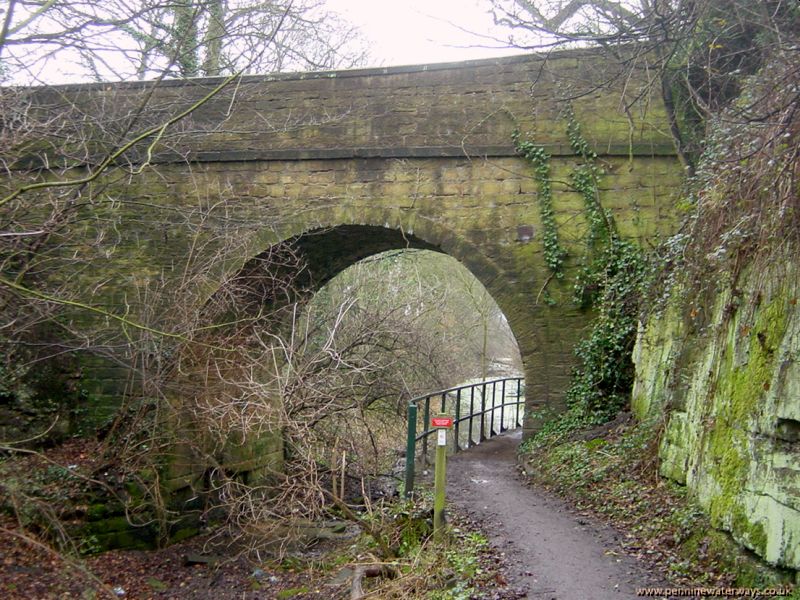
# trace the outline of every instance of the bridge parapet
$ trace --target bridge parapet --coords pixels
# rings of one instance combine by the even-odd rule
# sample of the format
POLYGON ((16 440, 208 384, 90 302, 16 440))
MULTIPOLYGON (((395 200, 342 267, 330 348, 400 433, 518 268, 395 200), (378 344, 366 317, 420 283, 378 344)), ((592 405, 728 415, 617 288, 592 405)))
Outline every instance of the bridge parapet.
MULTIPOLYGON (((535 140, 555 155, 572 156, 559 115, 567 98, 571 100, 585 136, 600 155, 673 155, 668 121, 643 71, 623 71, 619 65, 592 51, 577 50, 543 55, 528 55, 454 63, 282 75, 248 76, 231 81, 222 91, 200 106, 177 127, 163 135, 153 161, 198 162, 375 158, 418 158, 515 155, 511 137, 515 128, 534 133, 535 140)), ((158 123, 199 101, 224 80, 218 78, 56 87, 37 90, 32 99, 51 113, 77 110, 96 124, 92 142, 97 151, 120 142, 116 137, 134 118, 158 123), (144 113, 137 108, 144 103, 148 106, 144 113)))

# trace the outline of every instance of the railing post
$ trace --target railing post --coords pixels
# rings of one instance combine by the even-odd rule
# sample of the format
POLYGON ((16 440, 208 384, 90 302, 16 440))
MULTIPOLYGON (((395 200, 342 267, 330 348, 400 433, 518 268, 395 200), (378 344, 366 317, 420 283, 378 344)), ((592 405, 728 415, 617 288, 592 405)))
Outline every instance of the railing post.
POLYGON ((427 434, 423 438, 423 464, 426 465, 428 464, 428 436, 427 436, 430 420, 430 396, 426 396, 425 399, 424 411, 423 420, 423 433, 427 434))
POLYGON ((434 484, 434 509, 433 520, 434 538, 440 541, 444 533, 445 519, 446 472, 446 461, 447 457, 446 444, 446 437, 447 431, 444 427, 437 430, 437 441, 435 459, 434 484))
POLYGON ((516 417, 515 421, 517 428, 523 425, 520 421, 520 414, 521 382, 521 378, 517 378, 517 396, 516 413, 516 417))
POLYGON ((492 406, 491 410, 490 431, 490 437, 492 437, 498 433, 495 429, 496 407, 496 381, 492 381, 492 406))
POLYGON ((468 443, 467 447, 469 448, 475 445, 473 436, 474 424, 474 395, 475 387, 473 384, 470 388, 470 407, 469 428, 468 443))
POLYGON ((460 429, 461 397, 461 387, 456 392, 455 406, 454 415, 454 451, 459 453, 460 449, 459 441, 460 429))
POLYGON ((410 498, 413 492, 415 473, 415 456, 416 436, 417 404, 413 402, 408 405, 407 413, 408 425, 405 471, 405 497, 410 498))
POLYGON ((480 431, 479 442, 482 442, 486 440, 485 424, 486 406, 486 391, 487 385, 485 380, 482 385, 481 409, 480 426, 480 431))
POLYGON ((504 411, 506 396, 506 381, 507 380, 503 379, 501 387, 501 402, 500 425, 500 431, 501 433, 506 430, 505 423, 505 411, 504 411))

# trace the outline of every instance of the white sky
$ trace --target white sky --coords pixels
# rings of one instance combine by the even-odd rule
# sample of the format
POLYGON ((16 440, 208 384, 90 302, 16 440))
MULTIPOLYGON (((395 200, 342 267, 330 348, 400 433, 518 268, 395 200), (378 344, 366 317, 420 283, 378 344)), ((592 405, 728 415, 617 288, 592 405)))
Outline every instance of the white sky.
MULTIPOLYGON (((340 14, 342 18, 359 28, 370 55, 369 66, 387 66, 457 61, 515 54, 521 50, 505 47, 497 39, 508 39, 509 31, 495 26, 489 10, 490 0, 325 0, 326 9, 340 14)), ((19 57, 21 66, 12 72, 10 81, 27 86, 34 82, 66 83, 90 80, 86 62, 68 51, 58 54, 56 60, 48 53, 52 48, 43 46, 29 55, 24 53, 19 57)), ((112 53, 96 60, 101 76, 111 80, 130 76, 133 63, 127 61, 115 62, 113 35, 108 43, 112 53)))
POLYGON ((495 27, 488 11, 489 3, 485 0, 326 0, 330 9, 336 12, 361 29, 368 42, 375 66, 401 65, 465 60, 514 54, 521 51, 508 48, 497 48, 498 43, 467 33, 471 32, 503 38, 508 36, 495 27), (482 45, 496 48, 478 47, 482 45))

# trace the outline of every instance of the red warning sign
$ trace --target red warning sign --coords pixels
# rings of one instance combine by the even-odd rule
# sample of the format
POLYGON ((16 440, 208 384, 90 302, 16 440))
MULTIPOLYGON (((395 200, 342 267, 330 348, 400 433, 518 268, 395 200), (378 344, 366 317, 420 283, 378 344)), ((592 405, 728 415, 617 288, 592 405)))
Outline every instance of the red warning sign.
POLYGON ((453 417, 449 416, 435 416, 431 418, 431 426, 434 428, 452 428, 453 424, 453 417))

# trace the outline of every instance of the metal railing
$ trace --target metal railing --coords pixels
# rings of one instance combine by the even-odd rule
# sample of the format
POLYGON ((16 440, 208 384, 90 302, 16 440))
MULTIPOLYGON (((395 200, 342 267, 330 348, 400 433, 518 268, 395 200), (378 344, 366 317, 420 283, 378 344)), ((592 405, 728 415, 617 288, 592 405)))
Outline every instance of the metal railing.
POLYGON ((453 416, 453 432, 452 451, 457 452, 475 445, 502 432, 522 426, 522 419, 524 415, 524 380, 520 377, 511 377, 468 384, 419 396, 409 401, 408 410, 408 427, 405 472, 405 495, 409 497, 413 493, 418 442, 422 445, 421 459, 423 464, 428 464, 428 438, 438 430, 431 427, 432 410, 453 416), (418 419, 420 406, 422 410, 422 431, 418 433, 418 419))

